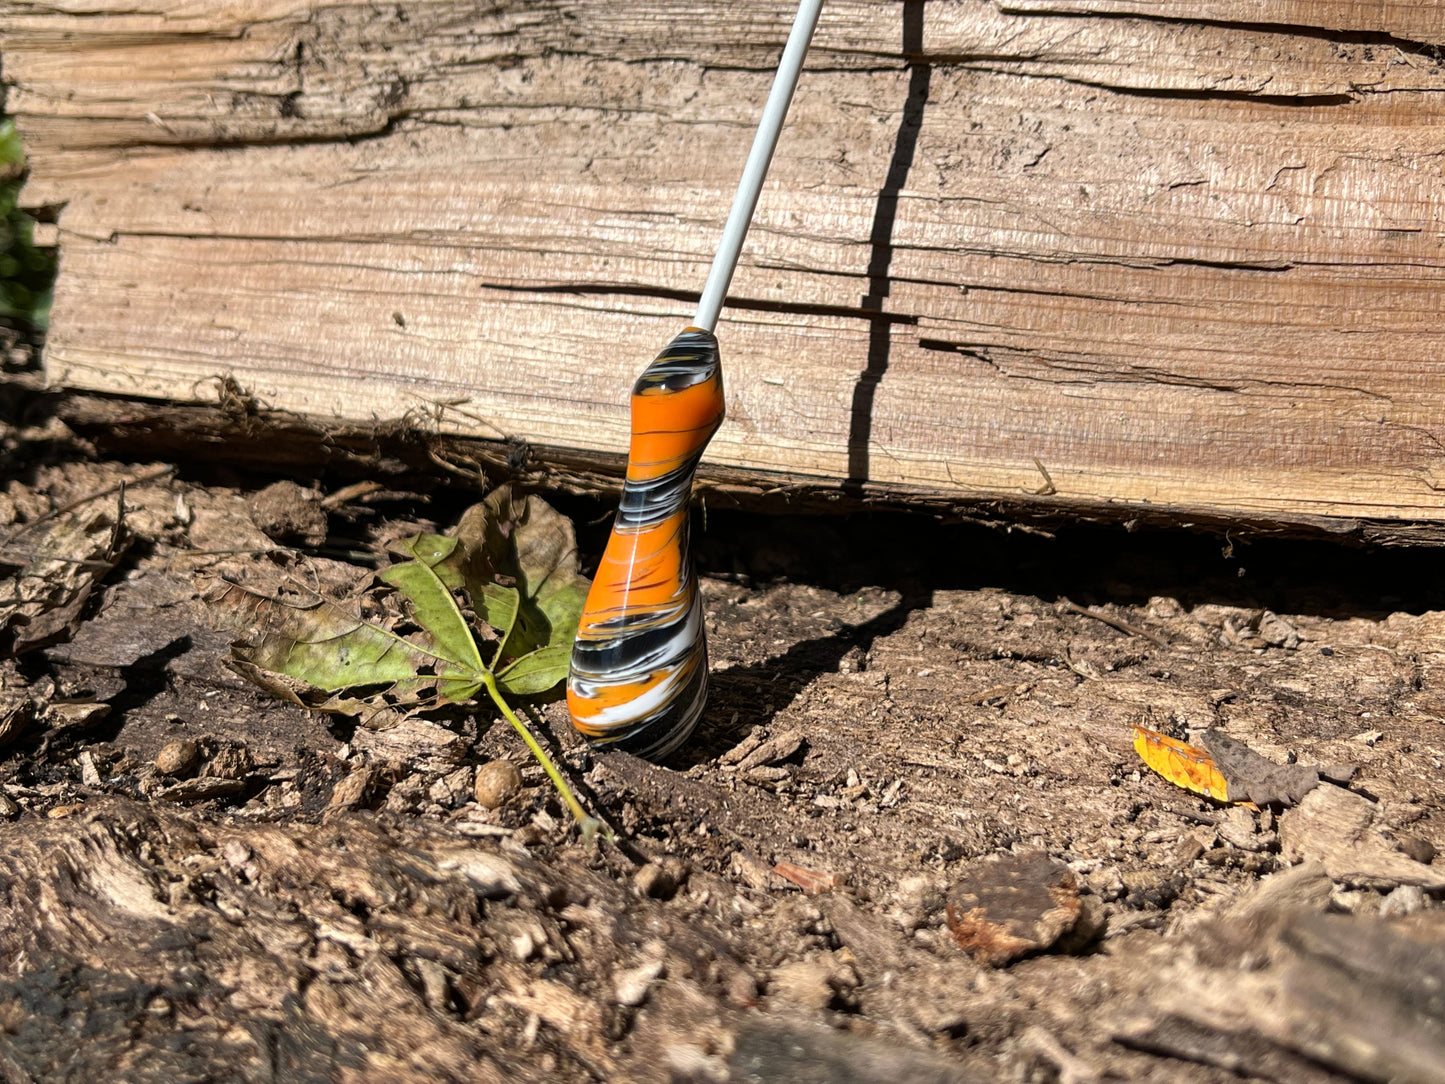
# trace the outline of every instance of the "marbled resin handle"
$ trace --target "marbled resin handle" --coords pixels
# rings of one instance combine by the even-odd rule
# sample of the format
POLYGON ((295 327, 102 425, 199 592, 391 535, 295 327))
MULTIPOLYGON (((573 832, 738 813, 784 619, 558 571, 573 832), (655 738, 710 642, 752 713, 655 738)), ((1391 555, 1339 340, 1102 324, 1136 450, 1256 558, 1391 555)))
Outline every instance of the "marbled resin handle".
POLYGON ((619 512, 585 605, 574 646, 567 688, 568 707, 577 730, 592 741, 647 757, 664 757, 691 735, 706 701, 708 670, 702 606, 689 545, 689 497, 697 462, 725 416, 717 339, 710 332, 691 326, 675 338, 638 379, 631 397, 631 439, 626 477, 619 512))

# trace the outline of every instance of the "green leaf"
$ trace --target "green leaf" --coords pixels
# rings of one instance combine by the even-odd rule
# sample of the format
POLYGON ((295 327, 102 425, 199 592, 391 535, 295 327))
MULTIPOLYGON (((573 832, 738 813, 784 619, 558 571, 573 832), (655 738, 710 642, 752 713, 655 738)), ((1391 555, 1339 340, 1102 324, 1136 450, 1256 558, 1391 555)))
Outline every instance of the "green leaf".
POLYGON ((531 696, 547 692, 567 677, 570 658, 570 645, 559 644, 535 650, 517 659, 496 674, 497 685, 505 693, 516 696, 531 696))
POLYGON ((379 572, 379 578, 394 587, 410 601, 415 621, 432 636, 439 654, 444 658, 475 673, 480 673, 484 665, 475 640, 455 599, 436 569, 428 565, 423 557, 391 566, 379 572))
POLYGON ((499 632, 499 651, 515 625, 521 605, 519 592, 513 587, 503 587, 493 583, 480 584, 477 595, 473 597, 474 607, 479 617, 499 632))
POLYGON ((575 535, 570 521, 537 497, 514 498, 509 487, 503 485, 464 513, 455 532, 460 548, 448 561, 459 569, 476 613, 497 630, 503 642, 496 661, 517 659, 541 647, 572 644, 589 585, 578 569, 575 535), (494 607, 487 587, 500 581, 516 584, 518 603, 516 612, 494 607))
POLYGON ((549 626, 548 643, 571 645, 575 637, 590 585, 587 580, 574 570, 573 574, 565 577, 561 576, 544 581, 533 601, 538 610, 547 618, 549 626))
POLYGON ((421 561, 429 567, 434 567, 444 561, 454 553, 458 545, 458 540, 454 537, 432 534, 422 534, 393 541, 387 545, 388 552, 410 559, 421 561))
POLYGON ((537 498, 528 497, 512 535, 513 550, 524 597, 541 620, 533 626, 538 646, 572 644, 590 584, 579 572, 576 539, 571 521, 537 498))
POLYGON ((416 630, 404 635, 311 592, 292 598, 266 596, 223 580, 204 593, 218 624, 241 634, 232 647, 232 668, 275 695, 316 710, 353 716, 364 726, 391 726, 413 712, 440 703, 474 700, 483 689, 540 762, 589 840, 600 822, 588 817, 559 771, 503 697, 535 696, 555 688, 567 675, 572 641, 589 584, 579 573, 572 525, 538 498, 515 501, 505 486, 465 513, 453 536, 422 534, 395 542, 387 548, 400 559, 377 575, 403 599, 416 630), (485 663, 466 610, 455 593, 460 591, 479 621, 494 630, 499 644, 490 664, 485 663))
POLYGON ((260 670, 285 676, 328 693, 368 686, 386 686, 395 703, 419 703, 434 687, 444 700, 467 700, 482 684, 481 670, 451 660, 427 632, 405 639, 319 596, 308 596, 297 602, 261 595, 226 581, 217 581, 204 595, 217 622, 242 637, 232 648, 234 657, 260 670))

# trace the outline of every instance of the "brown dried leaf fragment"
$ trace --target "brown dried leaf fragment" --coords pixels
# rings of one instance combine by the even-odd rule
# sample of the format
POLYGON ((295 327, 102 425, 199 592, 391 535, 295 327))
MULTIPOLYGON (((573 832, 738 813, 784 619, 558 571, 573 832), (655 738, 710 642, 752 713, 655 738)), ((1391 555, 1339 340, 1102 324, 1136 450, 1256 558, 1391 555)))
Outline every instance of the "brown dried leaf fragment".
POLYGON ((981 965, 1001 967, 1027 954, 1046 951, 1076 925, 1082 909, 1076 879, 1067 866, 1038 851, 992 857, 973 864, 948 892, 947 922, 955 941, 981 965))
POLYGON ((1272 805, 1293 806, 1319 784, 1320 774, 1317 766, 1301 764, 1278 764, 1255 752, 1242 742, 1216 729, 1209 729, 1200 734, 1199 743, 1210 755, 1228 785, 1228 800, 1238 802, 1249 801, 1259 806, 1272 805))
POLYGON ((20 737, 33 722, 37 714, 37 704, 26 689, 0 689, 0 749, 4 748, 20 737))
POLYGON ((83 610, 95 586, 109 574, 130 542, 124 527, 123 495, 118 494, 114 504, 92 504, 58 515, 26 556, 23 568, 0 582, 0 633, 14 631, 13 649, 16 654, 57 643, 71 636, 80 623, 83 610))

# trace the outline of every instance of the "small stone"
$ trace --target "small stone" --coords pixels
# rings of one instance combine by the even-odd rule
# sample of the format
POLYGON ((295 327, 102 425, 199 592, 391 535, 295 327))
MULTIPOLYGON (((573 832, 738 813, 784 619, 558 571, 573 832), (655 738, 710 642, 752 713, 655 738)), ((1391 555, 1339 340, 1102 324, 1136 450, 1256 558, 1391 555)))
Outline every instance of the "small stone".
POLYGON ((520 790, 522 783, 521 774, 515 765, 509 760, 496 760, 483 765, 477 770, 474 788, 474 796, 479 805, 489 810, 499 808, 520 790))
POLYGON ((1421 837, 1410 834, 1397 833, 1394 838, 1397 848, 1404 854, 1418 862, 1428 865, 1433 861, 1437 854, 1437 849, 1431 842, 1421 837))
POLYGON ((535 935, 533 930, 524 928, 514 933, 505 944, 512 958, 519 962, 525 962, 535 953, 541 944, 545 943, 545 938, 540 939, 535 935))
POLYGON ((732 975, 727 984, 727 994, 728 1000, 734 1007, 745 1009, 755 1007, 758 999, 758 983, 751 973, 741 968, 732 975))
POLYGON ((1293 625, 1271 611, 1266 610, 1261 616, 1258 628, 1260 637, 1267 645, 1293 650, 1298 648, 1302 639, 1293 625))
POLYGON ((749 887, 761 891, 774 891, 788 884, 774 873, 770 865, 753 854, 741 850, 733 852, 730 861, 730 873, 734 879, 749 887))
POLYGON ((635 887, 645 896, 662 900, 670 899, 676 891, 677 885, 672 875, 660 866, 652 862, 642 866, 634 875, 633 879, 635 887))
POLYGON ((1256 831, 1257 825, 1256 816, 1249 810, 1241 806, 1233 806, 1224 810, 1216 817, 1216 829, 1221 840, 1230 846, 1246 851, 1255 852, 1265 850, 1273 841, 1273 836, 1263 836, 1256 831))
POLYGON ((181 778, 192 776, 199 766, 201 758, 200 748, 196 741, 189 739, 182 739, 167 743, 155 757, 155 768, 165 775, 181 778))
POLYGON ((820 1011, 827 1008, 833 1000, 835 992, 830 980, 834 969, 830 961, 821 958, 787 964, 775 969, 768 978, 768 995, 811 1010, 820 1011))
POLYGON ((1420 911, 1425 907, 1426 899, 1423 889, 1414 885, 1400 885, 1386 895, 1380 906, 1379 913, 1382 918, 1403 917, 1420 911))
POLYGON ((252 854, 250 847, 238 839, 231 839, 222 847, 221 856, 228 865, 235 869, 239 869, 243 867, 251 860, 252 854))
POLYGON ((633 1007, 641 1004, 645 999, 652 982, 664 975, 665 963, 662 958, 647 961, 635 967, 619 971, 614 977, 614 994, 618 1005, 633 1007))
POLYGON ((84 809, 84 803, 72 803, 55 806, 47 812, 47 817, 51 819, 59 819, 68 817, 84 809))
POLYGON ((21 807, 7 794, 0 792, 0 817, 8 819, 15 817, 21 812, 21 807))
POLYGON ((904 932, 911 933, 926 923, 929 915, 942 909, 945 901, 942 892, 931 876, 915 874, 903 877, 892 894, 890 917, 904 932))

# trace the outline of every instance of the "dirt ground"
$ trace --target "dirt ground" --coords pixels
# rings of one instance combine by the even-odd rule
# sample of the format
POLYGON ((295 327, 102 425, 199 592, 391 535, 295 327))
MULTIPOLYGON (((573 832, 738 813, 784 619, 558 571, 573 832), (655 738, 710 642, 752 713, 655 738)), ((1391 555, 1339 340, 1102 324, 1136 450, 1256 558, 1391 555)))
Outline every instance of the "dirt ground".
MULTIPOLYGON (((696 738, 667 765, 589 752, 573 735, 557 699, 532 714, 589 806, 617 829, 619 843, 583 842, 519 740, 488 711, 374 733, 276 701, 223 667, 229 637, 213 630, 194 586, 198 572, 244 573, 248 562, 339 592, 365 582, 387 538, 448 527, 479 492, 340 491, 356 479, 302 478, 296 491, 207 462, 98 462, 53 419, 22 377, 10 377, 0 517, 10 575, 42 532, 25 525, 126 480, 123 553, 58 636, 3 662, 0 792, 0 1077, 7 1081, 767 1081, 1440 1080, 1442 920, 1445 834, 1445 586, 1433 551, 1358 551, 1326 542, 1078 529, 1048 537, 896 516, 842 519, 698 513, 713 673, 711 702, 696 738), (1134 754, 1131 729, 1139 723, 1182 739, 1214 726, 1273 760, 1357 767, 1347 789, 1327 782, 1293 809, 1225 806, 1159 779, 1134 754), (949 926, 975 904, 988 922, 1017 911, 1018 955, 968 952, 949 926), (500 757, 519 765, 524 788, 495 811, 473 799, 476 767, 500 757)), ((578 524, 585 569, 605 539, 607 507, 579 497, 554 499, 578 524)))

